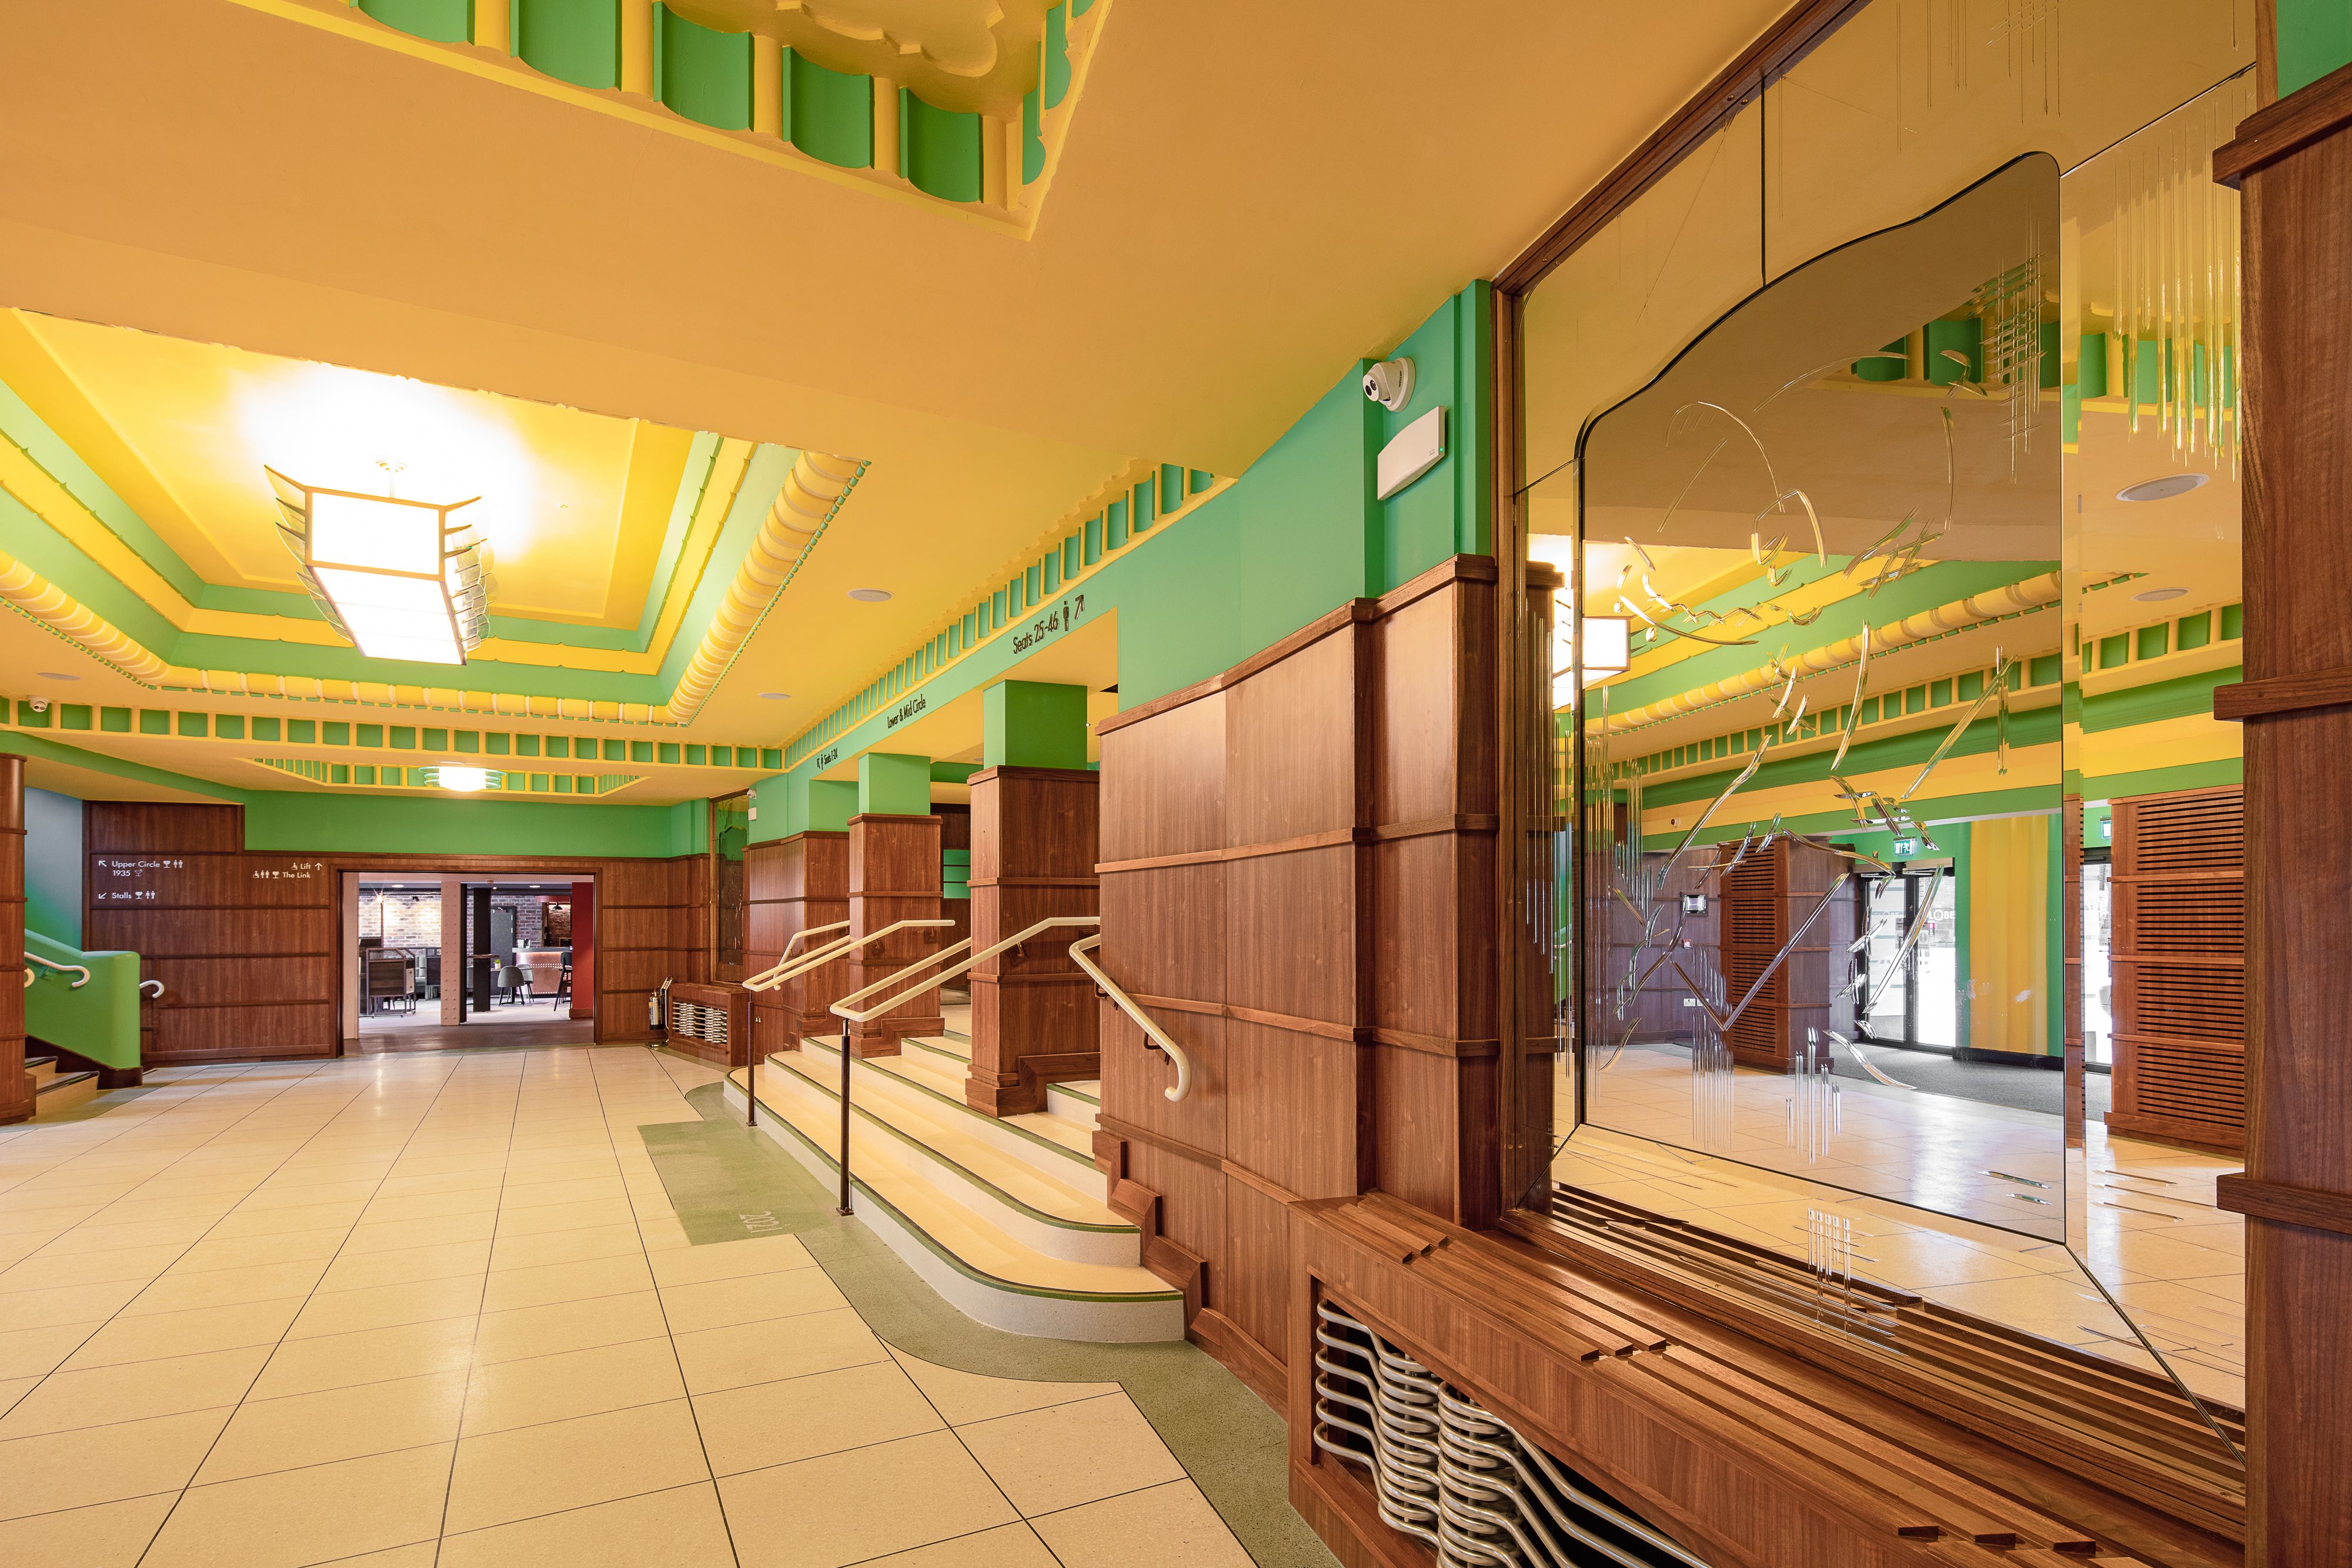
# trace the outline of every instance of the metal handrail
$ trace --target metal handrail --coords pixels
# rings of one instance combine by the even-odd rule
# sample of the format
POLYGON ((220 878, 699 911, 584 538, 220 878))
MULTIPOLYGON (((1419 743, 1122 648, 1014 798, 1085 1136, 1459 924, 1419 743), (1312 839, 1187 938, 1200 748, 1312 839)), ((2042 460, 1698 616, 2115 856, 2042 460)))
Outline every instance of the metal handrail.
MULTIPOLYGON (((90 971, 83 965, 62 963, 27 950, 23 956, 28 965, 37 963, 56 971, 77 974, 81 977, 72 982, 68 988, 80 988, 90 981, 90 971)), ((25 988, 29 988, 36 977, 27 968, 25 988)))
POLYGON ((1181 1102, 1190 1092, 1193 1067, 1188 1054, 1168 1033, 1149 1018, 1126 992, 1096 964, 1086 956, 1084 952, 1098 949, 1101 939, 1099 934, 1073 944, 1069 950, 1071 957, 1089 975, 1105 994, 1143 1030, 1150 1040, 1170 1057, 1177 1071, 1177 1083, 1163 1092, 1164 1098, 1171 1102, 1181 1102))
MULTIPOLYGON (((808 973, 897 932, 911 928, 952 927, 952 919, 904 919, 866 936, 840 938, 805 955, 795 967, 782 963, 761 975, 740 982, 743 988, 756 992, 767 990, 802 974, 808 973)), ((745 1043, 747 1126, 756 1126, 756 1073, 759 1058, 755 1029, 753 1040, 745 1043)), ((850 924, 845 922, 814 929, 818 931, 838 929, 850 924)), ((848 1213, 845 1177, 841 1212, 848 1213)))
POLYGON ((1047 918, 970 956, 961 963, 863 1010, 854 1010, 849 1005, 970 948, 971 941, 968 936, 831 1004, 829 1010, 843 1020, 838 1045, 841 1058, 839 1176, 838 1213, 851 1215, 852 1048, 850 1033, 852 1024, 870 1021, 917 997, 934 991, 986 959, 1022 945, 1047 930, 1063 927, 1098 925, 1099 916, 1079 915, 1047 918))
MULTIPOLYGON (((795 933, 774 965, 769 969, 746 978, 741 983, 744 988, 758 991, 769 990, 806 970, 795 967, 791 975, 782 972, 793 967, 793 951, 807 938, 829 932, 846 930, 852 922, 844 921, 810 928, 795 933)), ((837 939, 825 946, 837 946, 843 939, 837 939)), ((811 949, 809 954, 802 955, 804 961, 817 950, 811 949)))

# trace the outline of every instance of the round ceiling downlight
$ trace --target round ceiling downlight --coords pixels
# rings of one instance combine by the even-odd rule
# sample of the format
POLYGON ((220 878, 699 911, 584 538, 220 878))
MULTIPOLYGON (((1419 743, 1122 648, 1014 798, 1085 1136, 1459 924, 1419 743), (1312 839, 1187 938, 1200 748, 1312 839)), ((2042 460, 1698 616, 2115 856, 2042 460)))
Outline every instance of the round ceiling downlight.
POLYGON ((50 671, 41 671, 36 673, 39 679, 67 682, 78 682, 81 677, 78 674, 68 673, 50 671))
POLYGON ((761 699, 773 701, 789 700, 792 695, 789 692, 774 691, 769 691, 758 694, 761 699))
POLYGON ((2182 473, 2142 482, 2126 486, 2117 492, 2117 499, 2126 502, 2147 502, 2168 499, 2188 493, 2203 486, 2209 481, 2210 476, 2202 473, 2182 473))
POLYGON ((2157 589, 2135 594, 2134 601, 2141 602, 2159 602, 2170 601, 2185 596, 2189 591, 2184 588, 2172 587, 2157 589))
POLYGON ((867 587, 847 590, 847 597, 859 602, 877 603, 888 601, 893 596, 889 591, 867 587))

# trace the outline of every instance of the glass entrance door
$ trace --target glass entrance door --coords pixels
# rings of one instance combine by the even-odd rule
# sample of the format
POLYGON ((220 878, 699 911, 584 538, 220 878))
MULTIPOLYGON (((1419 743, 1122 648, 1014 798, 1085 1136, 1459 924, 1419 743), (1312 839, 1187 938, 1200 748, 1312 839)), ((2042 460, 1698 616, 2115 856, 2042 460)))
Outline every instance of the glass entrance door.
POLYGON ((1941 867, 1906 867, 1895 873, 1862 878, 1858 918, 1864 922, 1866 969, 1863 997, 1867 1008, 1860 1026, 1864 1039, 1878 1043, 1949 1050, 1958 1043, 1957 927, 1950 874, 1941 867))

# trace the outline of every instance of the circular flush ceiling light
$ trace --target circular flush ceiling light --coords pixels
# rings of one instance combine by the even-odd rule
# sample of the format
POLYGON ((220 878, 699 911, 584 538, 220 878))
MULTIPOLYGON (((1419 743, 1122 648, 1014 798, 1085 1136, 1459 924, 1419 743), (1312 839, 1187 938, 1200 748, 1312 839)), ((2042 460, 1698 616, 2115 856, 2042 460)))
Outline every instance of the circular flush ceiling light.
POLYGON ((2188 591, 2185 588, 2173 587, 2151 590, 2133 595, 2136 601, 2146 602, 2158 602, 2170 601, 2186 595, 2188 591))
POLYGON ((2117 492, 2117 499, 2126 502, 2144 502, 2163 500, 2185 494, 2205 485, 2210 476, 2202 473, 2183 473, 2166 476, 2129 486, 2117 492))
POLYGON ((81 677, 75 674, 49 671, 36 672, 40 679, 68 682, 78 682, 81 677))
POLYGON ((793 695, 787 692, 772 691, 760 693, 759 696, 765 700, 788 700, 793 695))
POLYGON ((862 602, 877 603, 889 601, 893 595, 887 591, 871 587, 852 589, 847 591, 847 598, 862 602))

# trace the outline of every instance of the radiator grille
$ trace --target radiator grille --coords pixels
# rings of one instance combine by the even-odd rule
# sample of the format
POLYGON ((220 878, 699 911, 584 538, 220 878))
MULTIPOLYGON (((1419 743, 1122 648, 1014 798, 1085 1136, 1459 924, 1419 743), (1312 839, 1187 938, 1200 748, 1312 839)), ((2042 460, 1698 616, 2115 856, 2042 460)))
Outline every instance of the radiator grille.
POLYGON ((2238 1044, 2244 1040, 2244 997, 2242 967, 2211 967, 2201 965, 2118 965, 2117 968, 2118 1034, 2126 1032, 2120 1020, 2128 1019, 2129 1034, 2167 1036, 2238 1044))
POLYGON ((2242 809, 2240 790, 2231 790, 2144 798, 2119 802, 2117 873, 2126 875, 2155 875, 2197 872, 2224 872, 2242 868, 2244 858, 2242 809))
POLYGON ((2131 914, 2133 927, 2126 936, 2132 950, 2153 954, 2199 954, 2227 955, 2243 952, 2245 912, 2243 883, 2236 881, 2144 883, 2132 889, 2131 914))
POLYGON ((2216 1053, 2163 1042, 2134 1041, 2132 1056, 2136 1103, 2141 1113, 2202 1124, 2215 1134, 2215 1141, 2234 1142, 2242 1137, 2245 1117, 2244 1061, 2235 1053, 2216 1053))

